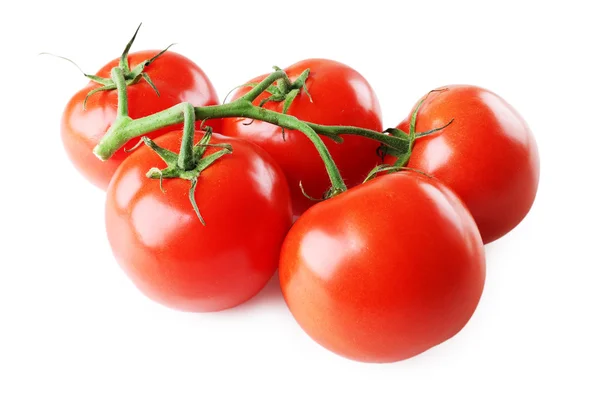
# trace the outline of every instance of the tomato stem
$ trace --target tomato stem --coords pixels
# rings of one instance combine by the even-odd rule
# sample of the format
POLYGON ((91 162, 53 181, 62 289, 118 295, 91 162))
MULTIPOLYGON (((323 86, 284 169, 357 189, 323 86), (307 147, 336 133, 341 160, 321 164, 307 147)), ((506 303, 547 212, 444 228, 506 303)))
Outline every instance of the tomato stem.
MULTIPOLYGON (((327 126, 301 121, 296 117, 266 109, 253 103, 264 91, 278 93, 274 98, 285 100, 291 92, 306 87, 305 82, 309 74, 308 69, 297 81, 291 82, 286 73, 278 68, 259 83, 253 86, 251 90, 237 100, 217 106, 194 107, 189 103, 181 103, 162 111, 142 118, 132 119, 127 115, 127 84, 122 69, 115 67, 111 73, 118 92, 119 102, 118 115, 113 125, 94 149, 94 154, 103 161, 109 158, 132 138, 172 125, 184 122, 184 134, 178 164, 181 169, 188 170, 196 168, 190 146, 193 142, 194 120, 203 120, 215 118, 240 117, 267 122, 279 126, 283 129, 298 130, 307 136, 315 146, 324 163, 332 185, 325 196, 332 196, 348 190, 330 153, 319 135, 323 135, 341 143, 343 134, 357 135, 376 140, 392 148, 395 152, 406 153, 410 148, 410 137, 400 130, 393 134, 348 126, 327 126)), ((290 101, 299 93, 295 91, 290 101)))
POLYGON ((429 178, 433 178, 432 176, 420 170, 403 166, 398 166, 387 164, 382 164, 377 166, 372 169, 362 183, 365 183, 373 179, 380 173, 385 172, 392 173, 400 171, 411 171, 420 174, 429 178))
POLYGON ((347 190, 347 188, 329 151, 317 133, 306 123, 292 116, 275 112, 254 106, 249 107, 250 118, 261 119, 260 117, 267 114, 266 121, 280 126, 284 129, 298 130, 307 136, 315 146, 319 154, 323 160, 331 182, 332 186, 331 196, 338 194, 347 190))
POLYGON ((128 113, 128 109, 127 86, 125 80, 123 69, 119 67, 114 67, 111 71, 111 77, 116 87, 118 95, 118 100, 117 117, 129 117, 128 113))
POLYGON ((332 138, 335 141, 340 143, 344 142, 340 135, 356 135, 372 139, 380 142, 388 146, 394 147, 396 150, 408 149, 409 140, 408 135, 401 130, 396 130, 398 131, 397 135, 389 135, 385 133, 378 132, 368 129, 351 126, 327 126, 306 122, 306 124, 319 134, 332 138))
POLYGON ((180 168, 187 171, 191 170, 196 166, 193 152, 195 125, 195 114, 193 105, 189 103, 183 103, 183 109, 184 125, 182 141, 177 163, 180 168))

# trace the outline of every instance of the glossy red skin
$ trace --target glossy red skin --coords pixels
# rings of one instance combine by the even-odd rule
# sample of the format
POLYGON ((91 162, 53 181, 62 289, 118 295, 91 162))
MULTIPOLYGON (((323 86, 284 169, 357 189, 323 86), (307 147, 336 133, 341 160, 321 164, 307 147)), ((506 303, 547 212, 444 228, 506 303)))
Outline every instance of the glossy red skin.
MULTIPOLYGON (((342 63, 323 59, 311 59, 298 62, 284 70, 293 82, 305 69, 310 68, 310 75, 306 83, 313 101, 302 91, 292 104, 287 113, 302 120, 325 125, 341 125, 354 126, 382 131, 381 111, 377 97, 368 82, 356 71, 342 63)), ((324 192, 330 188, 330 182, 323 163, 312 142, 303 134, 297 131, 286 130, 284 141, 280 127, 256 120, 251 125, 243 125, 249 121, 242 118, 229 118, 223 120, 223 134, 242 137, 259 145, 272 155, 284 170, 292 193, 293 209, 295 215, 299 215, 315 203, 303 195, 299 186, 300 181, 309 195, 320 198, 324 192)), ((335 161, 346 184, 350 187, 362 182, 370 170, 381 161, 377 154, 378 142, 366 138, 345 134, 343 144, 338 144, 326 137, 322 138, 335 161)), ((264 107, 270 110, 282 112, 283 102, 268 102, 264 107)), ((266 92, 256 99, 256 104, 268 96, 266 92)), ((234 99, 247 92, 246 88, 237 92, 234 99)), ((266 75, 250 80, 254 82, 264 79, 266 75)))
MULTIPOLYGON (((96 93, 89 98, 84 111, 83 102, 89 91, 101 85, 91 81, 87 86, 75 94, 68 103, 63 113, 61 125, 61 134, 64 147, 69 157, 78 170, 91 182, 102 189, 106 189, 117 167, 129 154, 121 149, 108 160, 103 162, 96 158, 92 151, 116 118, 118 99, 116 90, 96 93)), ((128 88, 129 115, 134 119, 146 116, 168 108, 185 100, 197 106, 215 105, 219 103, 216 91, 207 76, 194 62, 175 52, 168 51, 143 70, 150 76, 160 93, 159 97, 144 79, 128 88)), ((149 50, 129 54, 129 64, 132 69, 139 63, 156 55, 160 50, 149 50)), ((118 66, 117 58, 100 69, 96 75, 109 79, 112 67, 118 66)), ((147 134, 150 139, 172 130, 182 130, 182 125, 178 124, 147 134)), ((209 123, 218 132, 220 128, 220 121, 209 123)), ((125 146, 131 148, 139 139, 134 139, 125 146)))
MULTIPOLYGON (((513 229, 527 214, 535 199, 539 178, 539 156, 534 136, 526 123, 516 110, 500 97, 489 91, 478 87, 465 85, 453 85, 443 92, 431 94, 421 108, 417 117, 416 130, 420 132, 443 126, 453 118, 453 123, 442 131, 416 141, 408 166, 425 172, 438 178, 456 193, 466 204, 476 221, 484 242, 489 243, 501 237, 513 229)), ((407 132, 409 119, 407 118, 397 127, 407 132)), ((394 162, 394 158, 387 157, 386 163, 394 162)))
POLYGON ((485 265, 483 244, 474 221, 460 200, 441 183, 413 172, 402 172, 383 176, 316 205, 299 218, 288 234, 282 248, 279 272, 284 297, 292 313, 303 329, 322 346, 344 357, 365 362, 394 362, 414 356, 450 338, 463 328, 473 313, 480 299, 485 281, 485 265))
MULTIPOLYGON (((193 209, 188 197, 190 182, 179 179, 165 179, 163 185, 166 192, 160 192, 159 181, 146 178, 145 173, 152 167, 164 167, 162 160, 145 146, 134 151, 118 168, 108 188, 106 204, 106 228, 110 244, 117 261, 141 291, 155 301, 178 310, 199 312, 223 310, 240 304, 254 296, 268 281, 277 269, 280 247, 292 221, 291 204, 288 187, 281 169, 268 154, 251 143, 214 134, 211 143, 230 143, 234 153, 226 155, 202 172, 198 181, 195 198, 207 226, 202 226, 193 209)), ((161 146, 174 151, 179 151, 181 132, 172 132, 154 140, 161 146)), ((207 154, 216 150, 210 147, 207 154)))

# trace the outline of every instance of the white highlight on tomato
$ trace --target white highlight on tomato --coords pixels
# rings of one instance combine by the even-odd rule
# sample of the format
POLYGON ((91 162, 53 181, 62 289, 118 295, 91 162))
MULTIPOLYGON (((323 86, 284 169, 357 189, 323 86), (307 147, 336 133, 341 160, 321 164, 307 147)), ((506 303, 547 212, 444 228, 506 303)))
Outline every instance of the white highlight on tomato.
MULTIPOLYGON (((137 234, 139 239, 148 247, 156 247, 171 242, 177 235, 177 231, 185 227, 195 219, 198 221, 196 216, 193 212, 191 213, 178 212, 163 202, 151 197, 147 196, 136 203, 135 207, 132 211, 131 218, 134 229, 137 234), (148 224, 145 220, 152 217, 152 224, 148 224)), ((126 186, 124 183, 120 186, 126 186)))
POLYGON ((117 204, 121 209, 125 209, 131 201, 133 197, 139 190, 142 185, 142 180, 141 180, 137 170, 131 167, 126 175, 121 178, 121 184, 118 184, 115 194, 117 204))
POLYGON ((332 235, 324 231, 315 230, 308 233, 302 240, 300 247, 300 256, 315 275, 324 278, 327 274, 336 272, 338 265, 344 262, 344 256, 348 256, 349 252, 353 251, 360 252, 364 246, 360 238, 354 235, 350 232, 346 232, 339 235, 332 235))
POLYGON ((425 165, 424 170, 430 173, 434 173, 441 167, 449 163, 448 161, 452 154, 452 150, 451 148, 443 137, 432 138, 432 141, 428 142, 421 158, 425 159, 425 165))
POLYGON ((357 78, 349 81, 349 83, 352 87, 355 93, 358 104, 365 107, 373 108, 379 103, 374 101, 374 94, 364 80, 365 79, 357 78))
POLYGON ((524 122, 518 113, 507 103, 501 98, 495 94, 490 92, 483 92, 479 94, 482 101, 492 109, 491 111, 498 123, 503 129, 507 136, 511 137, 512 139, 525 145, 530 144, 527 136, 531 133, 526 127, 524 122))
POLYGON ((275 179, 274 171, 271 167, 267 166, 261 158, 257 156, 255 156, 252 161, 252 168, 249 172, 256 186, 261 194, 266 198, 272 197, 273 186, 275 179))

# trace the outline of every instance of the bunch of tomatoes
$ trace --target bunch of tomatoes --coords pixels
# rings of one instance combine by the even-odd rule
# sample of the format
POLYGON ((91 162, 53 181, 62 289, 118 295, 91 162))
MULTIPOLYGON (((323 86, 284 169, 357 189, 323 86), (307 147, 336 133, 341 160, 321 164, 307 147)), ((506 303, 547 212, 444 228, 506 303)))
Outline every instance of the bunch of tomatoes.
MULTIPOLYGON (((126 71, 141 66, 144 74, 127 84, 128 114, 133 120, 156 114, 184 101, 198 107, 218 106, 217 94, 208 77, 194 62, 175 52, 146 51, 127 53, 100 69, 87 86, 73 96, 63 113, 61 133, 64 146, 75 167, 92 183, 106 190, 106 232, 117 262, 145 295, 162 304, 179 310, 199 312, 223 310, 246 302, 261 290, 278 269, 284 299, 297 322, 317 343, 340 355, 364 362, 392 362, 412 357, 452 337, 467 323, 479 302, 485 282, 484 244, 498 239, 514 228, 527 214, 535 198, 539 176, 539 159, 534 137, 520 114, 497 94, 471 85, 451 85, 427 94, 389 134, 409 135, 407 152, 401 160, 377 140, 346 133, 337 141, 326 136, 321 137, 349 190, 315 201, 332 187, 320 153, 304 133, 264 121, 228 116, 195 122, 194 142, 204 157, 214 155, 212 163, 191 179, 195 189, 190 192, 190 179, 164 177, 160 170, 176 161, 183 134, 181 122, 144 134, 146 144, 139 144, 141 135, 131 140, 106 161, 100 161, 92 152, 118 117, 119 96, 114 87, 105 87, 114 67, 125 64, 126 71), (210 141, 203 140, 208 130, 212 130, 210 141), (226 147, 225 155, 214 156, 226 147)), ((292 100, 274 97, 276 90, 264 91, 252 102, 265 112, 285 113, 309 124, 356 127, 381 132, 383 128, 377 96, 363 75, 340 62, 322 59, 303 60, 283 70, 292 82, 311 70, 292 100)), ((267 75, 254 78, 236 91, 231 101, 241 98, 267 75)))

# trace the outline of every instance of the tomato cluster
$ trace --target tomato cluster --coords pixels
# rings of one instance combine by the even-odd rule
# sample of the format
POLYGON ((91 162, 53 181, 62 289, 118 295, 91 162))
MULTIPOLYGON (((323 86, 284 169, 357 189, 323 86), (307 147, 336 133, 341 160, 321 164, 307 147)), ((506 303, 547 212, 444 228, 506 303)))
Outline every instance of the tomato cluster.
MULTIPOLYGON (((426 95, 395 131, 408 140, 406 158, 375 140, 352 134, 341 135, 343 142, 321 136, 348 189, 317 202, 306 193, 319 197, 330 188, 329 176, 313 143, 299 130, 283 130, 273 115, 252 121, 242 117, 211 118, 212 138, 198 121, 193 138, 199 153, 187 167, 176 154, 185 133, 180 124, 153 131, 137 146, 138 137, 103 163, 91 151, 117 119, 118 90, 111 88, 87 95, 98 86, 93 80, 69 101, 62 119, 63 144, 74 164, 92 183, 106 189, 106 231, 116 259, 135 284, 149 298, 176 309, 197 312, 222 310, 241 304, 259 292, 278 269, 283 296, 294 318, 315 341, 337 354, 364 362, 392 362, 412 357, 452 337, 469 321, 481 297, 485 279, 484 244, 498 239, 514 228, 527 214, 535 198, 539 175, 539 159, 533 134, 515 109, 494 93, 476 86, 452 85, 426 95), (212 164, 197 172, 193 167, 217 152, 212 164), (373 168, 380 172, 363 182, 373 168), (170 178, 175 168, 181 178, 170 178)), ((365 78, 348 66, 331 60, 315 59, 298 62, 284 70, 292 83, 311 70, 290 101, 274 87, 262 92, 252 103, 263 108, 260 113, 285 113, 304 122, 332 126, 352 126, 379 132, 383 129, 378 98, 365 78)), ((126 93, 132 119, 148 116, 185 101, 197 106, 217 105, 216 92, 205 74, 193 61, 168 50, 144 69, 151 81, 130 81, 126 93)), ((131 67, 147 60, 158 52, 150 51, 126 55, 131 67)), ((256 77, 236 92, 233 102, 241 98, 267 75, 256 77)), ((111 61, 96 76, 106 79, 120 60, 111 61)))

